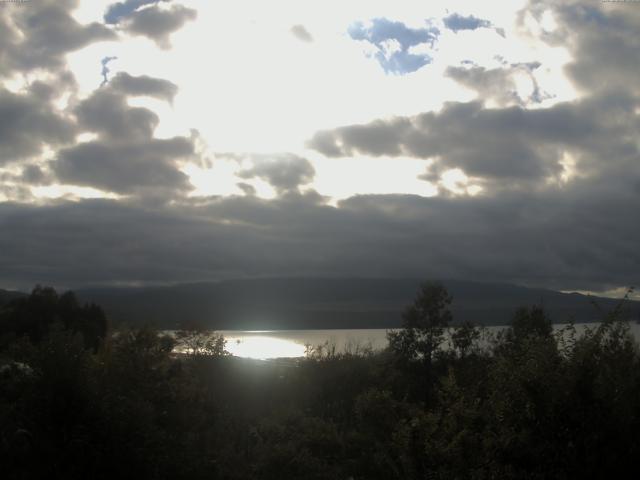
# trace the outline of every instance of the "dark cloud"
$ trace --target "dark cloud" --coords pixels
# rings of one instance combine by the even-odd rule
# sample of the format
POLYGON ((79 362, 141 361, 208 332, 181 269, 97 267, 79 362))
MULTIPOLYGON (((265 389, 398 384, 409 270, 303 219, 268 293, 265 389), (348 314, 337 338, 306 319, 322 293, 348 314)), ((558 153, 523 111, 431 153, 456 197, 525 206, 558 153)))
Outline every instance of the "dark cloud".
POLYGON ((152 137, 153 133, 159 122, 158 116, 149 109, 141 107, 130 107, 126 99, 130 96, 149 96, 168 101, 172 100, 177 91, 177 86, 168 81, 147 76, 134 76, 124 73, 120 73, 105 86, 97 90, 89 97, 77 105, 74 110, 81 128, 85 131, 94 132, 113 142, 125 142, 131 140, 144 140, 152 137))
POLYGON ((75 110, 80 131, 97 133, 99 139, 60 150, 51 167, 60 181, 69 184, 94 187, 109 192, 147 196, 168 196, 188 190, 192 187, 186 175, 179 170, 178 163, 187 159, 195 154, 195 138, 177 137, 169 139, 154 139, 154 131, 159 121, 158 117, 150 110, 140 107, 130 107, 127 102, 128 95, 147 95, 170 101, 177 90, 175 85, 167 81, 146 76, 134 77, 121 72, 111 81, 77 106, 75 110))
MULTIPOLYGON (((14 232, 8 237, 0 236, 0 281, 12 277, 17 282, 35 278, 54 283, 99 282, 120 279, 150 281, 169 278, 191 280, 227 275, 235 276, 245 272, 256 274, 261 271, 274 272, 285 264, 294 269, 301 269, 308 263, 299 243, 301 233, 290 239, 286 237, 297 229, 296 220, 307 213, 313 213, 317 207, 300 200, 290 201, 266 202, 253 198, 245 197, 222 201, 212 200, 211 204, 203 207, 166 207, 160 210, 128 205, 121 202, 87 201, 75 204, 64 203, 41 208, 22 205, 0 204, 0 229, 14 232), (260 226, 270 221, 287 222, 291 222, 282 236, 260 226), (254 224, 244 225, 226 219, 233 216, 253 218, 254 224), (29 235, 21 246, 15 243, 19 235, 29 235)), ((318 239, 312 243, 320 244, 322 240, 318 239)))
POLYGON ((54 109, 51 102, 55 92, 54 87, 37 81, 29 87, 24 93, 16 94, 0 87, 0 165, 15 161, 23 160, 40 154, 45 145, 58 145, 71 142, 75 135, 75 128, 73 122, 54 109))
POLYGON ((48 171, 43 169, 40 165, 34 164, 24 165, 21 170, 4 171, 0 171, 0 193, 10 194, 12 189, 23 189, 29 195, 20 195, 24 201, 31 201, 33 199, 30 193, 30 187, 34 185, 50 185, 52 177, 48 171))
POLYGON ((111 89, 130 96, 148 96, 157 98, 171 103, 178 91, 178 86, 166 80, 145 76, 132 76, 124 72, 119 72, 110 82, 111 89))
POLYGON ((253 196, 257 194, 255 187, 249 184, 242 182, 236 184, 239 189, 242 190, 243 193, 248 196, 253 196))
POLYGON ((309 161, 301 157, 291 154, 282 154, 273 156, 261 155, 253 155, 248 158, 253 164, 251 168, 240 171, 238 174, 241 178, 250 179, 255 177, 263 179, 269 183, 275 188, 278 193, 297 192, 300 186, 306 185, 312 181, 315 175, 315 170, 309 161))
POLYGON ((587 91, 633 90, 636 94, 640 94, 640 84, 632 79, 640 78, 640 38, 638 34, 640 27, 640 9, 631 4, 616 5, 612 2, 602 2, 597 0, 573 1, 546 0, 532 3, 520 13, 523 24, 526 13, 540 19, 546 10, 552 12, 559 28, 551 32, 543 32, 541 39, 555 45, 566 47, 573 53, 573 60, 567 68, 567 72, 576 85, 587 91))
POLYGON ((375 57, 386 73, 405 74, 418 70, 432 61, 429 55, 422 53, 411 53, 411 47, 426 43, 433 45, 440 33, 436 27, 430 26, 419 29, 410 28, 401 22, 396 22, 383 18, 377 18, 372 20, 370 25, 366 25, 361 22, 356 22, 349 27, 348 34, 355 40, 366 40, 376 47, 377 51, 375 57))
POLYGON ((515 102, 520 104, 520 99, 517 92, 515 82, 510 71, 502 68, 488 69, 478 66, 474 66, 470 68, 449 66, 446 70, 445 74, 465 86, 477 91, 480 98, 488 98, 495 99, 500 105, 509 105, 515 102))
POLYGON ((59 69, 64 67, 66 54, 84 47, 95 41, 116 39, 115 35, 110 29, 99 23, 85 25, 79 24, 70 14, 78 6, 78 0, 41 0, 22 5, 5 5, 0 10, 0 75, 18 71, 23 72, 39 68, 59 69))
POLYGON ((468 16, 464 16, 457 13, 454 13, 442 19, 445 27, 455 32, 463 30, 475 30, 481 28, 492 28, 492 23, 487 20, 478 18, 472 15, 468 16))
POLYGON ((191 141, 184 137, 176 137, 168 140, 150 139, 139 143, 135 142, 114 145, 109 142, 96 141, 80 144, 60 152, 53 166, 58 178, 66 184, 95 187, 102 190, 121 194, 144 193, 149 190, 174 192, 191 188, 188 177, 176 168, 175 161, 189 157, 194 153, 191 141))
MULTIPOLYGON (((139 198, 168 197, 186 192, 191 186, 186 175, 180 171, 179 164, 195 155, 194 138, 178 137, 163 139, 154 139, 154 132, 159 122, 158 116, 149 109, 127 105, 130 96, 149 96, 172 102, 178 87, 168 81, 145 76, 136 77, 123 73, 117 75, 84 100, 79 100, 73 76, 66 71, 65 55, 97 41, 115 39, 116 35, 109 27, 96 23, 81 25, 70 15, 79 2, 70 0, 44 0, 0 9, 0 75, 39 69, 47 80, 34 82, 19 93, 0 89, 0 164, 17 161, 26 161, 41 155, 45 147, 50 147, 56 153, 43 172, 37 164, 25 167, 21 175, 11 173, 11 191, 3 187, 3 192, 11 198, 27 200, 28 185, 50 183, 53 175, 57 181, 74 185, 89 186, 115 193, 134 195, 139 198), (88 132, 97 134, 97 138, 87 143, 75 144, 79 135, 88 132), (61 110, 55 107, 57 101, 66 94, 70 96, 68 106, 61 110)), ((188 19, 194 18, 196 12, 176 4, 166 9, 156 5, 140 9, 151 2, 126 1, 110 8, 107 13, 109 23, 122 22, 122 28, 150 35, 160 43, 168 42, 168 35, 188 19)), ((114 58, 106 57, 103 61, 103 79, 108 80, 108 62, 114 58)))
POLYGON ((98 133, 106 139, 116 142, 132 140, 140 140, 152 137, 153 133, 159 122, 158 116, 150 110, 142 107, 128 107, 126 96, 111 89, 100 89, 80 104, 75 110, 79 123, 85 131, 98 133))
POLYGON ((291 32, 298 40, 309 43, 313 42, 313 37, 303 25, 294 25, 290 30, 291 32))
POLYGON ((474 65, 470 67, 459 67, 451 66, 447 67, 445 74, 463 85, 476 91, 479 98, 486 100, 491 99, 501 106, 505 106, 515 104, 524 106, 529 103, 539 103, 550 96, 542 92, 533 73, 542 64, 536 63, 517 63, 491 69, 474 65), (517 74, 525 74, 532 83, 532 90, 530 94, 524 97, 517 92, 516 79, 517 74))
POLYGON ((127 16, 121 23, 123 29, 131 34, 145 36, 156 42, 156 44, 162 48, 170 48, 170 35, 184 26, 184 24, 197 18, 197 11, 180 5, 172 5, 168 8, 164 8, 154 5, 134 12, 127 16))
MULTIPOLYGON (((24 161, 40 155, 45 147, 56 148, 73 143, 78 132, 74 117, 69 112, 56 106, 56 101, 66 94, 75 95, 76 85, 74 77, 66 68, 66 54, 82 48, 96 41, 116 39, 115 34, 103 25, 96 23, 85 25, 78 23, 70 13, 80 4, 75 0, 43 0, 19 5, 5 5, 0 8, 0 77, 25 74, 37 69, 43 79, 26 84, 21 90, 12 92, 0 87, 0 165, 16 161, 24 161)), ((32 175, 27 175, 23 181, 33 180, 32 175)), ((19 198, 26 197, 20 193, 19 198)))
POLYGON ((40 167, 41 166, 31 164, 23 168, 20 178, 20 180, 27 184, 36 185, 45 185, 51 183, 51 176, 40 167))
POLYGON ((288 196, 271 202, 254 197, 225 197, 157 209, 110 201, 88 201, 40 207, 12 204, 0 204, 0 230, 10 233, 0 237, 0 270, 3 281, 32 283, 32 279, 62 284, 127 281, 158 282, 207 280, 228 277, 268 275, 303 275, 440 277, 503 281, 568 289, 598 289, 637 283, 639 262, 636 252, 640 231, 632 205, 638 202, 640 193, 613 186, 605 188, 594 182, 588 182, 567 190, 551 188, 539 193, 516 192, 498 197, 423 198, 409 195, 359 196, 341 202, 338 209, 325 205, 315 197, 288 196))
POLYGON ((35 200, 28 185, 17 183, 7 183, 12 180, 13 182, 14 178, 6 174, 0 174, 0 195, 6 196, 16 202, 22 202, 26 204, 35 200))
POLYGON ((440 169, 459 168, 470 176, 510 185, 522 182, 537 184, 561 172, 561 154, 566 151, 587 157, 615 158, 622 161, 638 154, 637 143, 633 140, 634 124, 637 129, 635 109, 639 104, 637 100, 622 93, 616 96, 610 95, 590 98, 579 102, 560 103, 551 108, 531 110, 515 106, 502 109, 486 109, 481 102, 449 103, 438 113, 427 113, 412 117, 399 117, 388 120, 378 120, 369 124, 349 126, 317 133, 309 142, 309 146, 328 156, 336 157, 363 154, 378 156, 404 155, 433 160, 440 169))
POLYGON ((408 118, 395 118, 388 120, 377 120, 365 125, 354 125, 330 131, 318 131, 308 143, 309 147, 317 150, 327 156, 332 157, 350 156, 360 153, 370 154, 376 156, 396 156, 402 153, 401 139, 413 130, 412 120, 408 118))

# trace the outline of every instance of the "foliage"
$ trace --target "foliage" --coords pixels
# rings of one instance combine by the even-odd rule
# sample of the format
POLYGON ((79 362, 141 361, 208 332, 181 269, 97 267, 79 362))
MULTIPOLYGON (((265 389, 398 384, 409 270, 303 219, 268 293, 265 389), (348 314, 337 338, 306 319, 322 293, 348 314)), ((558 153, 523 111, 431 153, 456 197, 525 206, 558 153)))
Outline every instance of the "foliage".
POLYGON ((403 329, 396 332, 390 332, 388 336, 390 348, 398 357, 407 360, 421 359, 425 364, 430 364, 443 341, 445 330, 449 325, 452 319, 452 315, 449 309, 452 299, 442 284, 428 282, 422 284, 414 303, 406 309, 403 315, 403 329))
POLYGON ((0 336, 10 334, 17 336, 26 336, 35 344, 41 342, 49 333, 55 324, 61 324, 64 329, 81 334, 86 347, 97 351, 106 336, 108 328, 106 316, 100 307, 94 304, 80 305, 74 293, 68 292, 60 295, 51 287, 36 286, 29 296, 12 300, 0 310, 0 336))
POLYGON ((225 349, 226 345, 226 341, 223 336, 217 333, 201 327, 192 327, 190 328, 181 330, 175 333, 176 346, 187 354, 193 356, 220 356, 229 355, 229 352, 225 349))
POLYGON ((379 352, 356 345, 343 352, 329 344, 312 350, 309 358, 298 361, 259 362, 225 356, 223 338, 211 332, 188 330, 177 339, 150 328, 121 330, 105 337, 96 350, 86 339, 84 308, 48 289, 37 289, 30 300, 2 312, 4 339, 0 344, 0 461, 5 479, 41 478, 258 479, 521 479, 623 478, 637 466, 640 450, 640 352, 627 324, 616 312, 580 333, 573 324, 557 335, 542 307, 518 309, 508 329, 487 344, 476 327, 468 323, 448 330, 450 297, 440 285, 425 285, 405 316, 405 330, 393 337, 389 351, 379 352), (188 355, 175 355, 176 340, 192 338, 188 355))
POLYGON ((472 349, 478 342, 481 336, 481 332, 480 328, 470 322, 466 321, 452 330, 451 335, 451 342, 454 349, 460 357, 464 357, 471 353, 472 349))

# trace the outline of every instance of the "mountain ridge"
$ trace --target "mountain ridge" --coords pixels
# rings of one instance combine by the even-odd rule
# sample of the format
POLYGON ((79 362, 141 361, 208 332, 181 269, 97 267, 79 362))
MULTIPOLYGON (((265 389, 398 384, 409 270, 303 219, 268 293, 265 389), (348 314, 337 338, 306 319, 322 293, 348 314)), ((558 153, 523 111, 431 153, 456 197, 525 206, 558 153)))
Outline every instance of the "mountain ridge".
MULTIPOLYGON (((421 279, 272 277, 255 279, 246 279, 191 283, 151 287, 101 287, 76 289, 80 301, 92 301, 102 306, 114 323, 131 325, 148 324, 163 328, 177 328, 193 322, 214 329, 311 329, 334 328, 395 328, 401 325, 402 311, 413 301, 421 279)), ((508 323, 516 309, 521 306, 542 305, 555 323, 563 323, 572 319, 576 322, 588 322, 601 320, 602 313, 593 305, 594 300, 605 313, 615 307, 620 300, 500 283, 484 283, 448 279, 441 281, 453 296, 452 311, 455 322, 470 321, 487 325, 503 325, 508 323)), ((640 309, 640 302, 628 301, 629 313, 636 318, 640 309)))

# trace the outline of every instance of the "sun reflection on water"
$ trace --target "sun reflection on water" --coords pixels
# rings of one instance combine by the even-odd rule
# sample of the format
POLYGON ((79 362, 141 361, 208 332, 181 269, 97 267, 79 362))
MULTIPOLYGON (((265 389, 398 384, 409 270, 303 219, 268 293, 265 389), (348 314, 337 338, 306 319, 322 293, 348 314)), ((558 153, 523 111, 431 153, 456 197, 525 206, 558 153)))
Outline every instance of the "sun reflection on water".
POLYGON ((235 337, 231 336, 227 337, 226 350, 234 356, 263 360, 288 357, 303 357, 305 354, 305 346, 294 341, 266 336, 257 336, 249 336, 235 337))

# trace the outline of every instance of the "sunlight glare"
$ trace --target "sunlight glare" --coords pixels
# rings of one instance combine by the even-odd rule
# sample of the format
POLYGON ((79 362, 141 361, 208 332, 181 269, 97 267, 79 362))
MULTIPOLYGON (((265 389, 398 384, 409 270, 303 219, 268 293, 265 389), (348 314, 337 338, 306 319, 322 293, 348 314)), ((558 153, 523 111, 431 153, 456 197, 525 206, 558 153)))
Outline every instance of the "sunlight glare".
POLYGON ((240 338, 228 337, 227 340, 226 348, 232 355, 240 357, 262 360, 282 358, 304 357, 306 349, 304 345, 299 344, 291 340, 287 340, 279 338, 271 338, 267 336, 250 336, 240 338))

